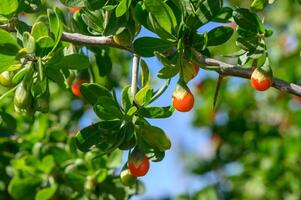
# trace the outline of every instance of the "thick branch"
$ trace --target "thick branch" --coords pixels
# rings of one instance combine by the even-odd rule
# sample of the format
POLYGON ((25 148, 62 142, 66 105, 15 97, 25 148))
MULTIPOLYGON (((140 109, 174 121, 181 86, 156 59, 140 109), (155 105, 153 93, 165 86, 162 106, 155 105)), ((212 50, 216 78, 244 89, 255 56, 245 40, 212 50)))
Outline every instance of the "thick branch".
POLYGON ((131 48, 129 47, 127 47, 121 46, 115 43, 113 39, 109 37, 99 36, 89 36, 76 33, 71 33, 63 32, 61 39, 63 41, 71 42, 71 43, 80 45, 93 46, 106 46, 113 47, 126 50, 132 52, 131 48))
MULTIPOLYGON (((195 56, 195 57, 199 63, 203 63, 206 66, 214 66, 218 67, 217 72, 223 75, 230 76, 239 77, 243 78, 250 79, 252 73, 252 69, 247 69, 239 67, 236 66, 231 64, 225 63, 221 61, 206 57, 196 51, 192 51, 195 56)), ((276 78, 272 79, 273 83, 273 87, 283 92, 285 92, 293 94, 299 96, 301 96, 301 86, 297 84, 293 83, 290 83, 283 80, 276 78)))

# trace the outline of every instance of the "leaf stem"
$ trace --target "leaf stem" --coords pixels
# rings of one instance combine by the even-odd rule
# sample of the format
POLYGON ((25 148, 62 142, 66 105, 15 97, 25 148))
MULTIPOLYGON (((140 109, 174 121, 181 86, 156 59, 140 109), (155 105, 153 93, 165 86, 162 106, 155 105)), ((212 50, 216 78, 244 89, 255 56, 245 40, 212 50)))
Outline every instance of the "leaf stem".
POLYGON ((165 84, 161 87, 151 99, 149 103, 149 104, 156 100, 158 98, 165 92, 168 87, 170 83, 171 79, 167 79, 169 80, 166 80, 165 84))
POLYGON ((16 89, 18 85, 16 85, 16 86, 7 91, 3 94, 0 96, 0 101, 2 101, 5 97, 9 95, 16 90, 16 89))

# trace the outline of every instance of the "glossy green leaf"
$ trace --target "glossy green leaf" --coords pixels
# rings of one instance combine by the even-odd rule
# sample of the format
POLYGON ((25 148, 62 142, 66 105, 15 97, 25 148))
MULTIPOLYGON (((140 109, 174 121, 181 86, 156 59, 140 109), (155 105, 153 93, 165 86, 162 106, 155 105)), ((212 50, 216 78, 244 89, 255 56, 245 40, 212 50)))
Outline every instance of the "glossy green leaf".
POLYGON ((59 15, 57 13, 57 9, 56 9, 53 11, 49 9, 47 10, 47 14, 49 22, 50 30, 51 32, 54 36, 55 42, 55 46, 54 44, 53 50, 57 47, 60 41, 62 34, 63 30, 62 23, 60 20, 59 15))
POLYGON ((18 43, 17 44, 17 39, 11 34, 4 30, 0 29, 0 73, 4 71, 11 65, 15 63, 15 57, 18 52, 20 47, 18 43))
POLYGON ((115 130, 117 129, 118 130, 120 126, 120 121, 102 121, 95 124, 89 125, 91 126, 86 127, 78 132, 75 137, 76 142, 76 146, 77 146, 79 150, 86 152, 90 150, 92 146, 93 146, 99 143, 107 137, 115 130))
POLYGON ((162 79, 168 79, 173 77, 178 74, 179 70, 179 68, 177 67, 164 67, 158 72, 157 76, 162 79))
POLYGON ((133 94, 131 92, 131 87, 132 86, 128 85, 124 87, 122 91, 122 105, 126 113, 131 107, 132 107, 134 99, 133 94))
POLYGON ((87 26, 98 33, 102 33, 104 29, 103 24, 104 21, 102 13, 98 11, 94 11, 96 12, 85 12, 82 14, 81 15, 82 20, 84 21, 87 26))
POLYGON ((233 9, 229 7, 223 7, 221 11, 218 14, 213 20, 213 21, 218 22, 225 23, 230 22, 230 18, 232 17, 233 9))
POLYGON ((199 1, 197 8, 195 12, 198 17, 199 21, 200 19, 201 24, 205 24, 211 21, 215 18, 216 18, 219 13, 220 13, 223 6, 223 0, 202 0, 204 1, 199 1))
POLYGON ((152 90, 153 90, 151 86, 150 85, 146 85, 145 87, 138 91, 136 95, 135 96, 135 100, 138 105, 144 105, 142 104, 147 103, 147 98, 150 92, 152 95, 152 90))
POLYGON ((88 57, 82 54, 72 54, 70 55, 64 56, 58 65, 63 68, 71 69, 82 70, 88 68, 89 64, 90 64, 89 59, 88 57))
POLYGON ((132 148, 136 145, 136 141, 134 133, 134 124, 130 123, 126 123, 120 130, 124 135, 124 139, 120 145, 119 144, 119 149, 124 150, 128 150, 132 148))
POLYGON ((157 38, 147 37, 141 37, 143 38, 138 38, 134 43, 134 48, 135 52, 144 57, 150 57, 154 56, 154 51, 163 51, 174 46, 175 46, 175 44, 171 42, 157 38))
POLYGON ((144 2, 147 10, 154 16, 160 27, 164 29, 166 32, 170 33, 174 30, 177 25, 176 17, 175 16, 171 8, 162 0, 155 0, 157 1, 149 0, 145 0, 144 2))
POLYGON ((207 41, 207 46, 217 46, 222 44, 226 42, 230 39, 233 34, 234 31, 233 30, 231 27, 221 26, 223 27, 217 27, 213 29, 207 33, 208 40, 207 41))
POLYGON ((18 0, 1 0, 0 3, 0 15, 9 15, 13 13, 17 10, 18 6, 18 0))
POLYGON ((173 113, 174 109, 172 106, 162 107, 157 107, 153 106, 155 107, 144 107, 139 109, 139 114, 146 118, 166 118, 170 117, 173 113))
POLYGON ((106 120, 120 119, 124 116, 123 115, 120 110, 119 106, 115 101, 115 100, 110 97, 106 96, 99 96, 99 97, 96 104, 94 106, 94 110, 97 116, 101 119, 106 120))
POLYGON ((38 191, 35 196, 35 200, 47 200, 51 199, 51 198, 55 193, 57 189, 57 185, 55 185, 51 187, 44 188, 38 191))
POLYGON ((251 5, 251 9, 256 10, 254 11, 259 11, 264 9, 269 2, 269 0, 254 0, 251 5))
POLYGON ((255 33, 259 32, 262 33, 265 31, 264 26, 257 15, 249 10, 248 9, 240 8, 238 9, 236 9, 233 13, 233 17, 236 23, 242 28, 255 33))
POLYGON ((130 6, 132 2, 132 0, 121 0, 117 7, 116 8, 116 17, 120 17, 126 13, 130 6))
POLYGON ((24 32, 23 35, 23 45, 25 49, 26 47, 27 52, 30 53, 34 53, 36 49, 36 45, 34 37, 32 37, 30 33, 26 32, 24 32))
POLYGON ((156 149, 163 151, 164 151, 171 148, 171 143, 169 139, 162 129, 159 128, 154 126, 144 125, 140 125, 135 127, 137 133, 140 138, 153 148, 156 149))
POLYGON ((144 86, 149 85, 150 78, 150 74, 148 66, 146 62, 142 59, 141 62, 141 83, 142 87, 146 87, 144 86))
POLYGON ((48 36, 48 28, 45 23, 38 21, 40 22, 36 22, 33 26, 31 31, 31 35, 33 36, 36 41, 43 37, 48 36))
POLYGON ((87 102, 93 105, 96 104, 99 97, 108 97, 112 99, 113 99, 113 97, 109 90, 102 86, 98 84, 94 83, 85 83, 81 85, 80 90, 83 97, 87 102))

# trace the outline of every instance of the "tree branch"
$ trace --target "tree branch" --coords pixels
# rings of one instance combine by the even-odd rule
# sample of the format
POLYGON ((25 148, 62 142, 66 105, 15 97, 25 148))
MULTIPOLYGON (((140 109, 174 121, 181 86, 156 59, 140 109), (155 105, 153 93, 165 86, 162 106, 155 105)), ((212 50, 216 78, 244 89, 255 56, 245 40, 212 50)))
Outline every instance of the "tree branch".
MULTIPOLYGON (((193 53, 198 62, 203 64, 206 66, 214 66, 218 67, 217 72, 222 75, 238 77, 247 79, 251 79, 250 78, 253 71, 252 69, 247 69, 239 67, 236 66, 231 64, 225 63, 221 61, 206 57, 194 50, 193 49, 193 53)), ((297 84, 293 83, 290 83, 280 79, 274 77, 272 80, 273 82, 272 86, 280 91, 290 93, 299 96, 301 96, 301 86, 297 84)))
MULTIPOLYGON (((247 69, 243 68, 214 59, 206 57, 193 49, 193 53, 198 62, 203 64, 207 66, 213 66, 218 67, 217 72, 223 75, 230 76, 238 77, 248 79, 250 79, 252 73, 252 69, 247 69)), ((107 46, 121 49, 126 50, 133 53, 133 49, 131 47, 127 47, 121 46, 115 43, 112 38, 108 37, 100 36, 89 36, 76 33, 71 33, 63 32, 61 39, 63 41, 72 42, 70 43, 81 45, 103 46, 107 46)), ((273 78, 273 87, 281 91, 296 95, 301 97, 301 86, 297 84, 288 82, 277 78, 273 78)), ((16 31, 15 28, 9 25, 2 25, 0 28, 4 29, 10 32, 16 31)), ((133 88, 138 88, 133 86, 133 84, 138 84, 132 81, 132 91, 136 91, 133 88)), ((134 75, 134 72, 137 73, 138 71, 133 71, 132 75, 134 75)), ((136 59, 138 58, 139 63, 139 59, 137 55, 136 59)), ((138 66, 137 69, 138 70, 138 66)))
POLYGON ((134 54, 132 66, 132 70, 131 85, 131 91, 134 96, 136 95, 137 89, 138 75, 139 67, 140 57, 138 55, 134 54))
POLYGON ((71 33, 63 32, 62 35, 61 40, 63 41, 70 42, 74 44, 92 46, 107 46, 122 49, 132 52, 132 49, 129 47, 121 46, 115 43, 113 39, 109 37, 101 36, 89 36, 76 33, 71 33))

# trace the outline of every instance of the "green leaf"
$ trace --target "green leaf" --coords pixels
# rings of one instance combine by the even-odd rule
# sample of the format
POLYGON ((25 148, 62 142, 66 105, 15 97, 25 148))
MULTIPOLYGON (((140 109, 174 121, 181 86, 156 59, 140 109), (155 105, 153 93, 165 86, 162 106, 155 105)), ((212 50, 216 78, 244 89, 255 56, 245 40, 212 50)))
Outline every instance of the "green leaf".
POLYGON ((196 10, 196 14, 202 25, 203 25, 211 21, 215 18, 216 18, 219 13, 220 13, 223 6, 223 0, 207 0, 203 1, 199 1, 198 5, 195 7, 199 8, 196 10))
POLYGON ((128 85, 124 87, 122 91, 122 105, 126 113, 131 107, 132 107, 134 99, 133 94, 131 92, 131 87, 132 86, 128 85))
POLYGON ((153 15, 155 19, 158 23, 160 27, 164 29, 166 32, 171 33, 176 29, 177 23, 176 18, 172 10, 164 1, 160 0, 155 0, 157 1, 151 0, 145 0, 144 3, 147 10, 153 15))
POLYGON ((178 74, 179 70, 179 68, 177 67, 163 67, 158 73, 158 75, 157 73, 158 78, 164 79, 168 79, 173 77, 178 74))
POLYGON ((109 137, 111 133, 117 129, 118 131, 120 127, 120 121, 102 121, 95 124, 89 126, 81 130, 76 134, 75 138, 78 149, 84 152, 86 152, 90 150, 92 146, 93 146, 101 142, 102 138, 104 140, 109 134, 109 137))
POLYGON ((136 141, 134 133, 134 124, 132 123, 126 123, 120 130, 120 132, 123 132, 124 136, 124 140, 122 142, 119 146, 119 149, 124 150, 128 150, 132 148, 136 145, 136 141))
POLYGON ((207 33, 208 38, 207 42, 207 46, 217 46, 222 44, 226 42, 230 39, 233 34, 234 31, 233 30, 231 27, 221 26, 223 27, 217 27, 213 29, 207 33))
POLYGON ((36 22, 33 26, 31 31, 31 35, 35 38, 36 41, 43 37, 48 36, 48 27, 43 22, 40 21, 36 22))
POLYGON ((53 48, 53 50, 57 47, 60 41, 62 35, 63 29, 62 24, 60 20, 59 15, 57 13, 57 8, 53 11, 49 9, 47 10, 47 14, 49 22, 50 28, 51 33, 54 35, 55 40, 55 44, 53 48))
POLYGON ((0 131, 3 132, 11 132, 15 130, 17 126, 17 123, 15 118, 9 114, 3 111, 0 111, 0 131))
POLYGON ((135 96, 136 103, 139 105, 147 104, 147 101, 146 101, 149 94, 150 93, 152 94, 153 89, 152 88, 150 85, 146 85, 145 87, 138 91, 136 95, 135 96))
POLYGON ((116 17, 120 17, 126 13, 129 8, 131 4, 132 0, 121 0, 121 1, 118 5, 116 9, 116 17))
POLYGON ((96 104, 94 106, 94 110, 97 116, 101 119, 105 120, 122 119, 123 115, 120 110, 119 106, 115 101, 113 98, 106 96, 99 96, 99 97, 96 104))
POLYGON ((236 23, 242 28, 255 33, 261 32, 259 33, 264 33, 265 29, 264 26, 257 15, 249 10, 248 9, 240 8, 238 9, 236 9, 233 13, 233 17, 236 23))
POLYGON ((35 200, 47 200, 51 199, 51 198, 55 193, 57 189, 57 185, 55 185, 50 187, 44 188, 42 189, 37 192, 35 196, 35 200))
POLYGON ((36 41, 37 47, 36 54, 40 56, 44 56, 48 54, 51 50, 55 44, 54 40, 51 37, 47 36, 43 36, 45 37, 41 37, 37 40, 36 41))
POLYGON ((67 6, 67 7, 76 8, 84 7, 85 5, 85 1, 81 0, 60 0, 63 4, 67 6))
POLYGON ((110 75, 108 74, 111 72, 112 68, 112 61, 107 51, 101 51, 101 53, 96 53, 95 57, 97 66, 98 66, 99 75, 102 76, 110 75))
POLYGON ((4 71, 11 65, 15 63, 15 57, 18 52, 20 48, 20 47, 17 42, 17 39, 11 34, 4 30, 0 29, 0 73, 4 71))
POLYGON ((104 36, 109 36, 116 35, 124 31, 128 23, 129 17, 129 15, 125 15, 121 17, 116 17, 116 15, 112 14, 111 14, 108 21, 105 25, 105 27, 103 33, 104 36))
POLYGON ((17 53, 20 48, 19 44, 17 43, 17 39, 13 35, 6 31, 2 29, 0 29, 0 53, 3 54, 9 55, 13 55, 17 54, 17 53))
POLYGON ((55 161, 53 156, 51 155, 47 155, 42 159, 41 164, 39 168, 44 172, 47 174, 49 174, 55 166, 55 161))
POLYGON ((99 97, 108 97, 112 99, 113 99, 113 97, 109 90, 102 86, 98 84, 94 83, 85 83, 81 85, 80 90, 81 93, 84 99, 89 103, 93 105, 96 104, 99 97))
POLYGON ((13 13, 17 10, 18 6, 18 0, 1 0, 0 3, 0 15, 9 15, 13 13))
POLYGON ((140 113, 143 117, 150 118, 166 118, 170 117, 173 113, 174 109, 172 106, 169 106, 165 107, 143 107, 139 109, 139 115, 140 113))
POLYGON ((90 64, 89 59, 88 57, 82 54, 73 54, 65 56, 64 56, 58 65, 63 68, 70 69, 82 70, 88 68, 89 64, 90 64))
POLYGON ((144 86, 149 85, 150 78, 150 74, 148 66, 146 62, 142 59, 141 62, 141 83, 142 87, 146 87, 144 86))
POLYGON ((164 151, 171 148, 171 143, 169 139, 162 129, 159 128, 154 126, 144 125, 139 125, 135 127, 136 131, 136 132, 140 138, 153 148, 162 151, 164 151))
POLYGON ((169 41, 151 37, 141 37, 143 38, 138 38, 134 43, 134 48, 135 52, 142 56, 146 57, 150 57, 154 56, 154 51, 163 51, 176 45, 174 43, 169 41))
POLYGON ((37 12, 41 10, 42 6, 41 0, 22 0, 24 1, 19 1, 18 12, 21 13, 19 12, 32 13, 37 12))
POLYGON ((232 17, 233 9, 229 7, 223 7, 221 11, 218 14, 212 21, 224 23, 228 23, 229 22, 231 17, 232 17))
POLYGON ((117 150, 114 151, 109 157, 107 161, 107 167, 110 168, 116 168, 120 166, 122 162, 123 155, 123 151, 117 149, 117 150))
POLYGON ((103 17, 102 12, 97 11, 93 12, 88 12, 88 11, 81 14, 82 19, 88 27, 97 32, 98 33, 102 33, 104 29, 103 24, 104 20, 103 17))
POLYGON ((33 38, 29 32, 24 32, 23 35, 23 45, 25 49, 26 47, 27 52, 30 53, 34 53, 36 48, 35 43, 35 41, 34 36, 33 38))
POLYGON ((40 177, 35 176, 23 177, 21 178, 17 176, 15 176, 10 182, 8 187, 8 191, 11 196, 16 200, 30 200, 34 199, 35 192, 37 188, 40 184, 42 180, 41 179, 40 177))
POLYGON ((255 10, 256 11, 260 11, 264 9, 267 4, 268 6, 269 0, 254 0, 251 5, 251 9, 255 10))

